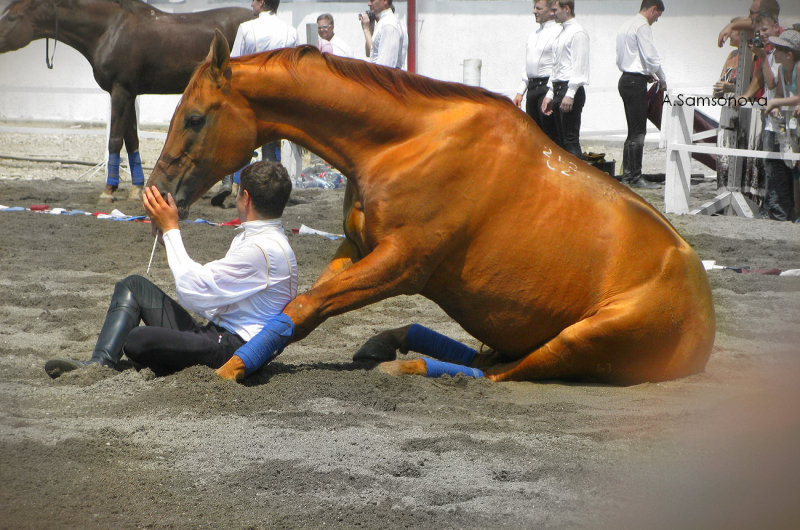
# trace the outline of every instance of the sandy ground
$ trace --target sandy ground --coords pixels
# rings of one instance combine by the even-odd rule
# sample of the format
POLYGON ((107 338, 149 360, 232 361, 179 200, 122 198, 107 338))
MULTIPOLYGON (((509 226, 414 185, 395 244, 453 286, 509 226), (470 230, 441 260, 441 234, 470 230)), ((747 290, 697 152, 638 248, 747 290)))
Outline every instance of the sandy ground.
MULTIPOLYGON (((197 367, 164 377, 144 371, 91 368, 49 380, 42 365, 54 356, 88 359, 115 281, 129 274, 145 274, 152 241, 149 225, 28 212, 0 214, 0 527, 449 527, 796 528, 800 522, 797 500, 800 481, 798 358, 800 349, 800 279, 723 271, 710 272, 718 319, 716 344, 706 372, 683 380, 622 388, 558 383, 492 383, 462 378, 393 378, 351 361, 353 352, 376 331, 417 321, 477 347, 440 309, 421 297, 399 297, 328 321, 306 339, 290 346, 274 363, 242 384, 218 380, 211 369, 197 367)), ((800 225, 732 217, 669 216, 702 257, 727 266, 800 268, 800 225)), ((0 158, 0 205, 27 206, 38 204, 91 211, 109 211, 95 203, 103 179, 78 178, 89 166, 0 158)), ((104 150, 102 134, 77 126, 66 131, 30 133, 0 132, 0 155, 98 162, 104 150)), ((341 191, 298 190, 284 216, 285 226, 340 232, 341 191)), ((201 263, 224 254, 234 233, 232 228, 186 223, 183 236, 191 255, 201 263)), ((321 237, 289 235, 301 269, 301 288, 309 287, 338 245, 321 237)), ((190 215, 218 222, 235 218, 235 210, 215 208, 200 200, 190 215)), ((170 293, 175 293, 163 250, 156 255, 151 278, 170 293)), ((154 163, 162 145, 158 139, 145 139, 141 148, 145 167, 154 163)), ((693 189, 693 207, 715 195, 714 183, 701 182, 693 189)), ((645 169, 664 172, 664 154, 650 146, 645 169)), ((619 145, 586 145, 587 150, 606 151, 619 161, 619 145)), ((121 201, 113 205, 127 214, 141 213, 141 204, 121 201)), ((663 208, 663 188, 642 194, 658 208, 663 208)))

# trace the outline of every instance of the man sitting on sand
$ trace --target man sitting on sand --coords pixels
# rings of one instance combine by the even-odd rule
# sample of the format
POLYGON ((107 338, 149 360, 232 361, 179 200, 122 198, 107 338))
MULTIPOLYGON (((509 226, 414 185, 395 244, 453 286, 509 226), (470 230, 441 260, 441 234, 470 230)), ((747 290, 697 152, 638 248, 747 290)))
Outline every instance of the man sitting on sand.
POLYGON ((178 211, 171 194, 164 199, 155 187, 145 189, 143 195, 144 207, 161 236, 175 281, 179 303, 172 299, 150 281, 140 276, 130 276, 116 284, 109 309, 92 355, 88 361, 65 359, 50 360, 45 365, 46 372, 54 378, 66 372, 94 364, 116 368, 123 354, 136 363, 164 370, 178 370, 200 364, 218 369, 231 358, 236 350, 257 333, 265 322, 280 314, 285 306, 297 295, 298 277, 296 260, 280 220, 291 191, 291 182, 284 167, 274 162, 258 162, 243 170, 237 200, 237 207, 243 231, 235 237, 226 255, 221 259, 202 265, 192 260, 184 248, 178 223, 178 211), (208 323, 200 324, 189 314, 188 309, 207 319, 208 323), (138 327, 141 320, 146 326, 138 327))

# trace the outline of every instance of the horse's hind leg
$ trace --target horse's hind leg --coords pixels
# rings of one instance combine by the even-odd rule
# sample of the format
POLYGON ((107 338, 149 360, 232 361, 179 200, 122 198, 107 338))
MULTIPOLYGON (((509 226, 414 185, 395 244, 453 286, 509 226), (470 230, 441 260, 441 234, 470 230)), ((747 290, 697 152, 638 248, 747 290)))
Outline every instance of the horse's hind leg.
POLYGON ((595 314, 564 329, 555 337, 521 359, 484 368, 486 377, 495 381, 528 381, 554 379, 593 381, 614 384, 634 384, 649 381, 658 381, 677 377, 670 363, 674 358, 680 342, 680 326, 671 326, 666 319, 660 320, 655 313, 644 311, 634 301, 606 307, 595 314))
POLYGON ((136 96, 132 96, 128 103, 128 108, 124 116, 125 127, 124 130, 124 142, 128 157, 128 164, 131 174, 133 186, 129 195, 128 199, 135 200, 141 200, 141 194, 145 179, 144 178, 143 168, 139 150, 139 144, 137 123, 136 100, 136 96))

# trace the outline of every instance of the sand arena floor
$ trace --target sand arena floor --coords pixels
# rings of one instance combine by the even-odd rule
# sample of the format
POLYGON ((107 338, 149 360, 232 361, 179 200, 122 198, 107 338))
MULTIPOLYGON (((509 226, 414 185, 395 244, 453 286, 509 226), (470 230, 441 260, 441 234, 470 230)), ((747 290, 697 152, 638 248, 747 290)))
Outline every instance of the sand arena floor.
MULTIPOLYGON (((218 380, 211 369, 198 367, 160 378, 150 371, 87 369, 51 381, 42 367, 52 357, 88 358, 116 280, 145 272, 152 242, 149 225, 26 212, 0 214, 0 527, 325 527, 521 527, 792 528, 800 522, 796 504, 800 470, 797 364, 800 340, 800 279, 720 271, 710 273, 718 320, 716 344, 706 372, 683 380, 623 388, 557 383, 492 383, 462 378, 394 378, 351 362, 352 353, 376 331, 416 321, 476 346, 473 340, 434 305, 421 297, 399 297, 329 320, 306 339, 290 346, 273 364, 241 385, 218 380)), ((68 161, 98 162, 104 150, 102 133, 78 127, 64 131, 2 132, 0 155, 64 160, 44 163, 0 158, 0 204, 25 207, 35 204, 94 211, 103 180, 77 179, 88 168, 68 161)), ((701 257, 732 266, 795 268, 800 267, 800 225, 730 217, 668 216, 701 257)), ((288 229, 303 225, 340 233, 342 191, 300 190, 283 218, 288 229)), ((225 253, 234 231, 230 228, 188 223, 182 230, 191 256, 202 263, 225 253)), ((301 289, 310 286, 338 245, 321 237, 290 235, 301 270, 301 289)), ((213 208, 204 198, 191 215, 222 223, 236 216, 233 209, 213 208)), ((157 254, 151 275, 159 285, 175 293, 163 252, 157 254)), ((154 164, 162 144, 158 138, 144 139, 141 151, 146 166, 154 164)), ((650 171, 664 171, 663 153, 650 146, 645 163, 650 171)), ((692 191, 695 204, 714 196, 715 186, 704 181, 692 191)), ((129 214, 141 213, 141 204, 120 201, 113 206, 129 214)), ((642 193, 657 208, 663 208, 663 189, 642 193)), ((589 145, 592 151, 619 152, 618 145, 589 145)))

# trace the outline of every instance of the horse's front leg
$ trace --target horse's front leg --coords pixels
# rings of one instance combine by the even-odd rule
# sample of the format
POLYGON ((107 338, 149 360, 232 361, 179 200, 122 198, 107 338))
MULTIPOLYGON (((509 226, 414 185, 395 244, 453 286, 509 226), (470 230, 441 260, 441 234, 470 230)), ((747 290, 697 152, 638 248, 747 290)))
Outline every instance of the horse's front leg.
POLYGON ((266 323, 262 331, 237 351, 233 358, 216 372, 224 378, 239 379, 253 372, 276 356, 289 342, 302 339, 329 317, 353 310, 392 296, 417 293, 424 286, 430 272, 419 258, 424 252, 412 252, 402 244, 394 241, 387 241, 382 243, 361 260, 322 283, 300 295, 288 304, 281 315, 266 323))
POLYGON ((114 200, 113 193, 117 190, 119 183, 120 154, 126 134, 128 123, 135 99, 128 89, 115 82, 111 91, 111 103, 110 132, 108 144, 107 178, 105 190, 100 196, 100 201, 107 202, 114 200))

